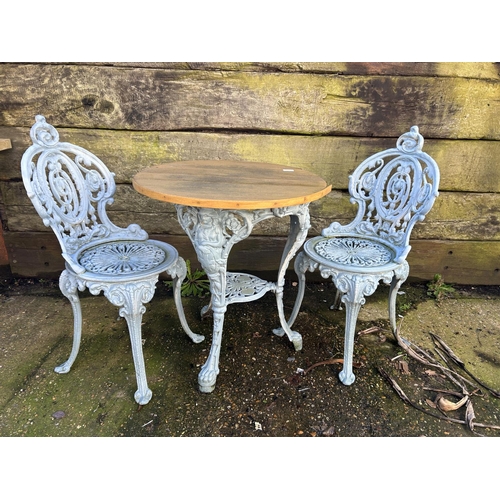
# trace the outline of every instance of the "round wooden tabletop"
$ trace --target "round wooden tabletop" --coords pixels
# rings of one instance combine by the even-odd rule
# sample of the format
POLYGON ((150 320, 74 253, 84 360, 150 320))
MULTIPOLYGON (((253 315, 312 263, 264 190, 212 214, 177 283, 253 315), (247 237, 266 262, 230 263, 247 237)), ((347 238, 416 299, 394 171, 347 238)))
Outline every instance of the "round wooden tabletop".
POLYGON ((312 202, 328 194, 332 188, 322 178, 306 170, 280 165, 264 163, 217 160, 198 160, 168 163, 148 168, 136 174, 133 179, 133 186, 135 190, 151 198, 182 205, 211 208, 232 209, 255 209, 284 207, 312 202))

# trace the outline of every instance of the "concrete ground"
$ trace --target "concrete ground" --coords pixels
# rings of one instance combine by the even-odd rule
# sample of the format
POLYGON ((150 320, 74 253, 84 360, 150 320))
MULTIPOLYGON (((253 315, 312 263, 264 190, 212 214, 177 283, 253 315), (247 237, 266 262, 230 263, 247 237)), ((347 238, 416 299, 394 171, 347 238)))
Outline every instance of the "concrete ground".
MULTIPOLYGON (((332 284, 310 284, 295 327, 304 338, 304 348, 297 353, 289 341, 270 332, 279 323, 272 293, 252 303, 230 305, 226 314, 218 380, 214 393, 204 395, 197 390, 197 375, 208 354, 211 339, 212 319, 201 320, 199 313, 207 298, 184 297, 185 312, 192 329, 206 336, 204 343, 194 345, 181 329, 169 289, 162 281, 143 318, 144 355, 152 399, 146 406, 138 406, 133 399, 136 384, 126 323, 104 297, 82 293, 83 335, 80 353, 69 374, 55 374, 54 367, 64 361, 70 353, 73 321, 71 307, 59 290, 56 281, 45 281, 4 279, 0 288, 0 437, 109 437, 120 436, 157 437, 259 436, 276 437, 500 436, 500 401, 489 388, 500 392, 500 291, 495 287, 462 287, 438 300, 428 294, 426 283, 404 283, 398 302, 401 335, 419 348, 431 352, 436 365, 445 365, 432 340, 431 332, 438 335, 480 383, 452 363, 449 369, 470 381, 465 384, 472 404, 459 406, 463 395, 443 370, 416 361, 397 344, 388 328, 386 301, 388 288, 382 284, 361 310, 354 354, 356 381, 348 387, 338 381, 343 342, 344 312, 328 309, 334 292, 332 284)), ((289 282, 284 296, 288 313, 291 309, 297 288, 289 282)))

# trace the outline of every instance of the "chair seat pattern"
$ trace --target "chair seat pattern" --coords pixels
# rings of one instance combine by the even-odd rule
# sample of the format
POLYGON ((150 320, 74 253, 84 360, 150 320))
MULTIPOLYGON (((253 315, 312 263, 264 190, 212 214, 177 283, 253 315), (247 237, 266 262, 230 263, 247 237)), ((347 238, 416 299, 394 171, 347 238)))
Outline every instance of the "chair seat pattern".
POLYGON ((332 263, 344 266, 352 266, 364 268, 379 267, 392 262, 395 256, 394 252, 388 247, 378 242, 363 238, 355 237, 336 237, 334 238, 324 238, 319 240, 313 247, 315 253, 332 263))
POLYGON ((139 241, 119 241, 96 245, 83 251, 78 259, 79 264, 83 266, 87 271, 97 274, 110 275, 115 276, 120 275, 135 274, 139 272, 151 271, 160 266, 166 261, 167 256, 164 250, 150 241, 143 242, 139 241))

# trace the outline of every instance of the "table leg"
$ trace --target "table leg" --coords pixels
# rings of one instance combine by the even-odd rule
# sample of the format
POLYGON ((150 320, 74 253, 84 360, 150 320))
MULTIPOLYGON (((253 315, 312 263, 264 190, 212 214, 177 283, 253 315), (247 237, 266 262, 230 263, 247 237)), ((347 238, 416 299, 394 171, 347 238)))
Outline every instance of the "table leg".
POLYGON ((199 391, 209 393, 214 390, 219 369, 219 360, 225 311, 227 310, 226 289, 227 260, 232 246, 237 242, 247 237, 251 232, 253 225, 251 212, 192 207, 177 205, 177 210, 179 222, 190 238, 192 242, 198 258, 210 282, 211 300, 211 306, 213 313, 213 334, 212 343, 209 355, 198 376, 199 391))
POLYGON ((285 332, 297 351, 302 350, 302 338, 299 332, 292 331, 284 315, 283 294, 285 279, 285 275, 290 262, 302 245, 307 237, 308 231, 310 227, 310 218, 308 204, 289 207, 282 209, 284 215, 290 215, 290 229, 287 241, 282 257, 279 270, 276 293, 277 306, 281 327, 272 331, 279 336, 283 336, 285 332))

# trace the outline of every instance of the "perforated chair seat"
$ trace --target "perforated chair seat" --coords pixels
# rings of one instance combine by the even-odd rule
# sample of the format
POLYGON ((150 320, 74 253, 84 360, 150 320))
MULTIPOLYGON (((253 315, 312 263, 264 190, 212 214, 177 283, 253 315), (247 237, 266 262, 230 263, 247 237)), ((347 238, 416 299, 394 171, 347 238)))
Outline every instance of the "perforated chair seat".
POLYGON ((86 273, 98 276, 128 279, 132 277, 136 278, 145 275, 164 272, 173 265, 178 258, 178 254, 171 246, 155 240, 137 241, 120 240, 93 245, 78 252, 75 256, 75 260, 84 268, 86 273))
POLYGON ((363 237, 339 235, 326 237, 319 236, 311 239, 306 242, 304 246, 304 252, 309 256, 325 266, 334 265, 336 268, 354 271, 361 273, 370 273, 376 271, 389 271, 400 265, 395 262, 396 257, 396 253, 393 248, 379 241, 363 237))

